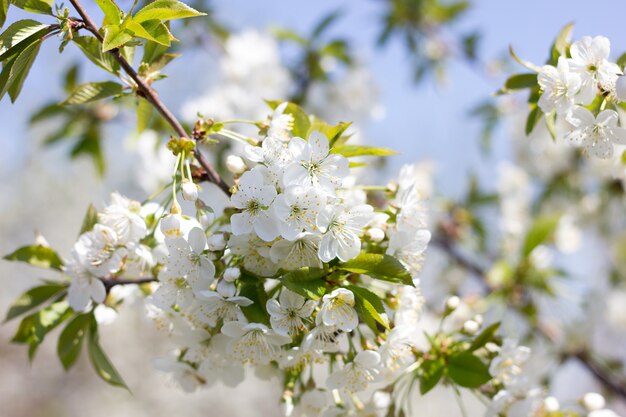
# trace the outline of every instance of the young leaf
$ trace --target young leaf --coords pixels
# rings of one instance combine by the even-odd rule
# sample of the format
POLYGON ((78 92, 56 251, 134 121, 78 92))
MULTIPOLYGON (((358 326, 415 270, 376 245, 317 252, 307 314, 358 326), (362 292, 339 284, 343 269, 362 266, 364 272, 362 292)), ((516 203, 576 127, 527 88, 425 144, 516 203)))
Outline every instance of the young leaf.
POLYGON ((527 234, 523 248, 523 256, 526 257, 538 246, 547 241, 557 228, 560 219, 560 215, 549 215, 536 219, 527 234))
POLYGON ((533 105, 532 109, 529 114, 527 118, 525 129, 525 134, 530 135, 539 121, 543 115, 543 113, 537 105, 533 105))
POLYGON ((113 49, 122 47, 126 43, 133 39, 133 35, 127 31, 125 25, 105 25, 104 28, 104 38, 102 46, 103 53, 109 51, 113 49))
POLYGON ((57 253, 51 247, 40 245, 34 245, 30 246, 25 246, 18 249, 12 253, 5 256, 3 259, 10 261, 18 261, 28 263, 33 266, 50 269, 62 270, 63 262, 57 253))
POLYGON ((435 387, 443 375, 445 367, 444 366, 444 362, 439 359, 434 360, 428 360, 424 361, 420 368, 421 372, 420 377, 420 394, 424 395, 435 387))
POLYGON ((0 0, 0 26, 1 28, 4 24, 6 20, 9 4, 9 0, 0 0))
POLYGON ((187 18, 206 15, 205 14, 196 10, 177 0, 156 0, 137 12, 133 18, 134 21, 139 23, 151 20, 158 20, 163 21, 187 18))
POLYGON ((453 355, 449 358, 448 367, 448 375, 457 385, 468 388, 477 388, 489 381, 492 377, 489 373, 488 368, 479 358, 468 352, 462 352, 453 355))
POLYGON ((477 350, 481 348, 494 339, 495 335, 498 330, 500 326, 500 322, 496 322, 483 330, 472 342, 470 346, 469 351, 473 351, 477 350))
POLYGON ((146 39, 160 44, 169 47, 173 38, 167 26, 158 20, 149 20, 141 23, 131 20, 127 26, 127 30, 132 31, 135 37, 146 39))
POLYGON ((551 63, 555 65, 557 63, 559 56, 567 57, 567 50, 569 45, 571 41, 571 36, 573 31, 574 25, 572 21, 563 27, 558 34, 551 49, 551 63))
POLYGON ((86 232, 91 231, 98 220, 98 215, 97 210, 93 204, 90 204, 85 214, 80 231, 79 236, 86 232))
POLYGON ((527 88, 531 88, 537 85, 537 73, 527 73, 525 74, 517 74, 512 76, 506 80, 505 84, 505 88, 509 90, 523 89, 527 88))
POLYGON ((90 323, 91 313, 76 315, 66 326, 60 334, 57 345, 57 354, 65 370, 68 370, 76 361, 79 357, 84 337, 88 331, 90 323))
POLYGON ((66 301, 59 301, 43 309, 24 318, 21 322, 16 333, 11 342, 18 343, 29 344, 29 359, 32 361, 38 347, 43 341, 47 334, 56 327, 71 316, 73 312, 69 305, 66 301))
POLYGON ((11 3, 17 7, 29 12, 52 15, 52 8, 54 1, 52 0, 11 0, 11 3))
POLYGON ((383 327, 381 328, 389 329, 389 322, 381 299, 374 293, 362 287, 351 285, 345 287, 354 293, 355 299, 355 308, 359 316, 372 330, 376 332, 380 331, 380 327, 377 324, 383 327))
POLYGON ((119 25, 122 20, 122 12, 113 0, 95 0, 97 4, 102 11, 104 13, 105 17, 103 25, 119 25))
POLYGON ((83 84, 78 86, 62 104, 66 105, 83 104, 99 100, 104 98, 118 95, 122 93, 123 89, 123 85, 113 82, 108 81, 106 82, 96 82, 83 84))
POLYGON ((395 258, 391 256, 382 254, 363 253, 355 258, 344 263, 340 263, 337 268, 347 271, 360 274, 365 274, 374 278, 393 283, 413 286, 414 285, 410 274, 402 264, 395 258))
POLYGON ((8 92, 12 102, 15 102, 21 91, 26 78, 39 52, 42 42, 39 38, 19 54, 11 68, 11 73, 7 85, 9 85, 8 92))
POLYGON ((106 382, 111 385, 129 389, 103 350, 99 342, 99 337, 97 323, 94 317, 90 315, 88 346, 89 357, 93 367, 97 374, 106 382))
POLYGON ((49 26, 36 21, 27 19, 18 21, 9 26, 0 36, 0 61, 17 54, 20 51, 24 49, 33 42, 52 30, 49 26))
POLYGON ((20 296, 10 307, 5 320, 8 321, 18 316, 27 312, 64 292, 68 285, 61 283, 45 283, 47 284, 31 288, 20 296))
POLYGON ((167 47, 158 43, 150 41, 146 41, 144 48, 144 53, 142 58, 142 62, 145 63, 150 64, 160 58, 167 51, 167 47))
POLYGON ((346 146, 336 146, 331 149, 330 153, 340 154, 346 157, 365 156, 388 156, 397 154, 398 153, 390 149, 384 148, 380 148, 368 146, 352 145, 348 145, 346 146))
POLYGON ((115 59, 112 54, 103 52, 100 42, 94 36, 74 36, 73 40, 89 60, 100 67, 113 74, 119 73, 119 64, 115 59))
POLYGON ((326 281, 322 278, 327 274, 323 269, 306 267, 298 270, 287 273, 280 279, 284 286, 294 292, 298 293, 306 298, 316 300, 322 297, 326 291, 326 281))

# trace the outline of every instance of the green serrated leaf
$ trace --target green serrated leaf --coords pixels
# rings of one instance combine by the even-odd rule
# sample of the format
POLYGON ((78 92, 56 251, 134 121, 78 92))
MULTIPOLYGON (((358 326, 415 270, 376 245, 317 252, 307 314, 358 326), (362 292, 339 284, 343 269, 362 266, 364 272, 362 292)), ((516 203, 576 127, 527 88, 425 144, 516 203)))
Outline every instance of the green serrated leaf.
POLYGON ((440 358, 435 360, 428 360, 424 361, 420 368, 420 391, 421 395, 424 395, 434 388, 440 380, 444 374, 445 366, 444 362, 440 358))
POLYGON ((121 387, 130 390, 103 350, 99 342, 99 337, 97 323, 92 314, 90 317, 88 341, 88 347, 89 357, 93 367, 97 374, 106 382, 111 385, 121 387))
POLYGON ((61 283, 47 283, 43 285, 31 288, 20 296, 10 307, 5 319, 5 322, 17 317, 50 300, 58 296, 65 291, 68 285, 61 283))
POLYGON ((24 262, 37 267, 51 269, 62 270, 63 262, 57 253, 51 247, 40 245, 34 245, 30 246, 25 246, 18 249, 12 253, 5 256, 3 259, 10 261, 17 261, 24 262))
POLYGON ((0 36, 0 62, 14 55, 23 50, 37 39, 48 33, 52 30, 49 25, 46 25, 36 21, 27 19, 18 21, 10 25, 0 36))
POLYGON ((488 343, 493 341, 494 337, 500 326, 500 321, 485 328, 479 335, 475 337, 470 346, 469 351, 474 351, 480 349, 488 343))
POLYGON ((116 48, 121 48, 125 44, 133 39, 133 34, 127 31, 125 25, 107 25, 103 27, 104 29, 104 38, 102 46, 103 53, 116 48))
POLYGON ((79 357, 84 338, 88 331, 91 317, 91 313, 86 314, 79 314, 72 318, 60 334, 57 345, 57 354, 65 370, 69 370, 79 357))
POLYGON ((354 293, 355 299, 355 308, 361 320, 367 324, 373 331, 378 332, 382 329, 389 329, 389 321, 385 311, 384 306, 379 296, 365 288, 353 285, 349 285, 345 287, 354 293))
POLYGON ((138 11, 133 18, 134 21, 139 23, 151 20, 157 20, 164 21, 187 18, 206 15, 206 14, 198 11, 177 0, 156 0, 138 11))
POLYGON ((35 13, 52 15, 52 7, 54 3, 54 0, 11 0, 11 4, 26 11, 35 13))
POLYGON ((103 52, 100 42, 94 36, 76 36, 72 39, 89 60, 100 67, 113 74, 118 74, 120 68, 119 64, 112 54, 103 52))
POLYGON ((413 286, 414 285, 410 274, 400 261, 393 257, 385 254, 362 253, 355 258, 344 263, 338 264, 337 268, 342 270, 360 274, 365 274, 373 278, 393 283, 413 286))
POLYGON ((69 305, 66 301, 59 301, 41 310, 26 317, 21 321, 16 333, 11 342, 29 345, 29 360, 33 360, 38 347, 44 340, 45 336, 56 327, 71 316, 73 312, 69 305))
POLYGON ((306 298, 316 300, 322 297, 326 291, 326 282, 324 278, 327 273, 325 270, 318 268, 312 268, 306 267, 298 270, 290 272, 282 276, 281 281, 285 287, 305 297, 306 298))
POLYGON ((532 251, 538 246, 546 242, 553 234, 558 226, 561 215, 549 215, 547 216, 540 217, 534 221, 527 234, 525 240, 522 253, 524 257, 529 256, 532 251))
POLYGON ((346 157, 367 156, 381 156, 379 157, 394 155, 398 153, 390 149, 384 148, 380 148, 368 146, 354 145, 346 145, 344 146, 336 146, 331 149, 330 153, 342 155, 346 157))
POLYGON ((95 82, 79 85, 62 104, 67 105, 83 104, 99 100, 105 98, 118 95, 122 93, 124 88, 122 85, 115 82, 105 81, 107 82, 95 82))
MULTIPOLYGON (((11 67, 11 71, 7 85, 8 87, 8 92, 12 102, 15 102, 19 95, 32 66, 39 52, 42 43, 41 39, 37 39, 36 41, 20 52, 15 61, 11 67)), ((4 95, 4 91, 0 94, 0 98, 4 95)))
POLYGON ((491 377, 489 373, 487 365, 482 362, 479 358, 468 352, 463 352, 452 355, 449 359, 448 364, 448 375, 457 385, 468 388, 477 388, 489 381, 491 377))
POLYGON ((527 73, 525 74, 517 74, 512 76, 506 80, 505 84, 505 88, 509 90, 513 90, 529 88, 535 87, 537 84, 537 73, 527 73))
POLYGON ((141 23, 131 20, 127 26, 127 30, 133 32, 134 36, 152 41, 167 47, 169 47, 173 38, 167 26, 158 20, 149 20, 141 23))
POLYGON ((122 12, 113 0, 95 0, 97 4, 102 11, 104 13, 105 17, 103 25, 118 25, 122 20, 122 12))

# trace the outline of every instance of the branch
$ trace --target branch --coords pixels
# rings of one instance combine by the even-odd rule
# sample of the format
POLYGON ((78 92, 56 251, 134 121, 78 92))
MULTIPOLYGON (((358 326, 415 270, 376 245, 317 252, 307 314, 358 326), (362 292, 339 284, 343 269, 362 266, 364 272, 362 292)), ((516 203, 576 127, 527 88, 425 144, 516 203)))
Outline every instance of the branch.
MULTIPOLYGON (((609 372, 594 359, 589 352, 585 350, 575 352, 564 352, 564 358, 575 358, 579 360, 605 387, 626 402, 626 381, 621 380, 613 374, 609 372)), ((445 236, 436 236, 432 239, 432 243, 443 251, 454 261, 460 266, 467 270, 481 280, 487 293, 494 289, 489 285, 486 275, 487 270, 475 262, 466 257, 456 248, 451 239, 445 236)), ((538 333, 548 340, 553 341, 552 336, 544 329, 537 327, 538 333)))
MULTIPOLYGON (((138 94, 145 98, 162 116, 170 125, 177 134, 182 138, 189 138, 189 136, 181 124, 166 106, 160 99, 156 91, 141 78, 132 66, 122 55, 118 48, 109 51, 124 70, 136 84, 138 89, 138 94)), ((205 170, 207 174, 208 179, 215 184, 228 195, 230 195, 230 188, 215 169, 201 153, 197 146, 194 152, 194 156, 205 170)), ((105 42, 97 26, 90 17, 78 0, 69 0, 83 20, 84 26, 87 29, 97 38, 100 43, 105 42)))

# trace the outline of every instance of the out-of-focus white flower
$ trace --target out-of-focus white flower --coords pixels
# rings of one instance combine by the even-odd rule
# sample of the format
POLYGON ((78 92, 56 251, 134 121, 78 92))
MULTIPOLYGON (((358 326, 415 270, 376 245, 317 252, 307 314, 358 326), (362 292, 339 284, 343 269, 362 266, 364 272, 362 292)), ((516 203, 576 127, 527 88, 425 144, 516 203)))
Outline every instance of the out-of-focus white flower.
POLYGON ((568 59, 562 56, 559 57, 557 67, 550 65, 543 66, 539 72, 538 77, 538 82, 543 91, 542 95, 539 99, 538 104, 542 111, 547 114, 556 109, 557 114, 561 115, 567 113, 575 103, 575 99, 581 87, 581 77, 576 73, 570 72, 568 59))
POLYGON ((584 395, 582 399, 582 405, 589 411, 595 411, 600 410, 604 408, 606 404, 606 402, 604 398, 601 394, 593 392, 589 392, 584 395))
POLYGON ((178 361, 178 359, 173 357, 168 356, 166 357, 157 358, 153 360, 153 366, 157 369, 164 372, 171 373, 173 380, 186 392, 190 393, 195 391, 198 387, 206 382, 193 367, 183 362, 178 361))
POLYGON ((490 374, 496 379, 502 383, 508 388, 518 386, 526 382, 524 375, 524 366, 528 360, 531 352, 530 348, 523 346, 519 346, 515 340, 506 338, 497 356, 492 361, 489 368, 490 374))
POLYGON ((106 294, 106 290, 103 282, 82 265, 82 261, 77 258, 77 254, 73 252, 71 260, 65 264, 66 272, 72 279, 68 291, 68 301, 71 307, 76 311, 84 311, 91 304, 91 299, 97 303, 101 303, 105 300, 106 294))
POLYGON ((380 355, 376 352, 371 350, 367 350, 358 353, 352 362, 345 365, 343 369, 335 372, 328 377, 327 382, 327 386, 331 389, 345 388, 348 392, 359 392, 365 390, 371 382, 374 382, 379 374, 379 367, 381 359, 380 355))
POLYGON ((294 118, 291 114, 285 113, 288 103, 284 102, 276 107, 269 120, 269 126, 267 132, 267 137, 278 139, 284 142, 290 141, 292 131, 294 126, 294 118))
POLYGON ((343 288, 337 288, 330 293, 323 296, 323 303, 320 311, 318 314, 324 324, 328 326, 335 326, 341 330, 347 332, 354 330, 358 325, 358 316, 354 307, 355 303, 354 294, 350 290, 343 288))
POLYGON ((143 238, 147 233, 145 221, 141 218, 140 213, 141 206, 139 202, 133 201, 117 193, 111 193, 111 204, 106 206, 98 216, 100 223, 114 230, 119 244, 126 244, 132 242, 136 242, 143 238))
POLYGON ((581 103, 585 105, 590 104, 597 94, 597 88, 598 82, 604 90, 613 90, 618 76, 622 73, 618 65, 608 61, 610 53, 610 40, 603 36, 590 37, 586 36, 581 39, 573 43, 570 48, 571 59, 569 61, 571 71, 577 73, 580 77, 582 85, 579 95, 581 103))
POLYGON ((614 151, 613 144, 619 144, 626 145, 626 129, 619 127, 618 122, 619 118, 617 112, 610 110, 602 110, 596 118, 587 108, 576 106, 568 115, 566 119, 571 126, 570 132, 565 137, 576 145, 583 147, 586 152, 600 158, 605 159, 612 158, 614 151))

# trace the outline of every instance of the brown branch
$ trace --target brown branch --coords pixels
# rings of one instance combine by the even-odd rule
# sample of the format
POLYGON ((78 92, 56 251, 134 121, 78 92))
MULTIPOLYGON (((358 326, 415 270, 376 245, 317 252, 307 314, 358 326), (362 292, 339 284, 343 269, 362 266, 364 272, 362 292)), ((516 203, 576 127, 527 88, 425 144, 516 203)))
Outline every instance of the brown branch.
MULTIPOLYGON (((124 70, 137 85, 138 94, 145 98, 162 116, 170 125, 177 134, 182 138, 188 138, 189 136, 181 124, 177 119, 160 99, 156 91, 142 78, 139 75, 128 61, 124 58, 119 49, 116 48, 109 51, 124 70)), ((206 171, 208 179, 215 184, 228 195, 230 195, 230 188, 212 165, 201 153, 197 147, 194 151, 194 155, 200 164, 206 171)), ((89 31, 103 44, 104 39, 100 33, 98 28, 78 0, 69 0, 83 20, 84 26, 89 31)))
MULTIPOLYGON (((585 350, 575 352, 565 352, 563 358, 575 358, 593 374, 605 387, 626 402, 626 382, 609 372, 594 359, 589 352, 585 350)), ((435 236, 432 240, 435 246, 439 248, 444 252, 455 262, 460 266, 467 270, 481 280, 487 293, 493 290, 487 279, 487 270, 477 263, 464 256, 455 246, 449 237, 443 236, 435 236)), ((552 336, 544 329, 537 327, 538 333, 543 337, 552 342, 553 340, 552 336)))

